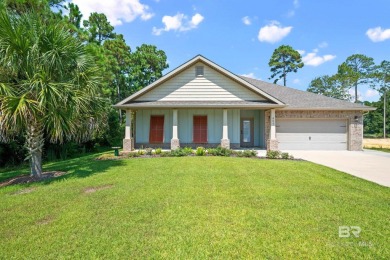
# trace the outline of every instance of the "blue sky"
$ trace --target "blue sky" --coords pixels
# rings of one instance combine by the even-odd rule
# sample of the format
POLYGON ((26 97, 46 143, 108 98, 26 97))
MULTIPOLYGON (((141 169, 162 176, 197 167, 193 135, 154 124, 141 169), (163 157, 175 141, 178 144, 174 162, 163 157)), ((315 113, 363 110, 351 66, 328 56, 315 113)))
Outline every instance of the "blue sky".
MULTIPOLYGON (((175 68, 196 55, 201 54, 236 74, 245 75, 267 81, 270 76, 268 62, 275 48, 283 44, 290 45, 301 52, 305 63, 304 69, 288 75, 287 85, 296 89, 306 90, 311 80, 317 76, 336 73, 337 67, 350 55, 360 53, 374 58, 376 63, 390 59, 390 21, 389 16, 390 0, 278 0, 258 1, 217 0, 71 0, 78 4, 86 20, 90 12, 104 12, 115 27, 115 31, 124 35, 127 43, 133 50, 138 46, 144 43, 155 45, 166 52, 170 67, 166 72, 175 68)), ((365 86, 359 88, 360 100, 378 100, 379 94, 365 86)))

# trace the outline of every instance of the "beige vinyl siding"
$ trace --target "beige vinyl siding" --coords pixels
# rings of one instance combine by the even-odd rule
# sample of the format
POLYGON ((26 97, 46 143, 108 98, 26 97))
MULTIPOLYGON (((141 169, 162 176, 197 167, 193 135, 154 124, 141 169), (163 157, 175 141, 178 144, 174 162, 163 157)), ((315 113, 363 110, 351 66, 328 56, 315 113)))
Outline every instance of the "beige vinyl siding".
POLYGON ((230 79, 208 66, 202 63, 197 63, 173 78, 163 83, 157 88, 151 90, 140 97, 135 101, 243 101, 241 100, 257 101, 266 100, 265 98, 252 91, 238 83, 230 79), (204 77, 195 77, 195 70, 196 66, 204 66, 204 77))

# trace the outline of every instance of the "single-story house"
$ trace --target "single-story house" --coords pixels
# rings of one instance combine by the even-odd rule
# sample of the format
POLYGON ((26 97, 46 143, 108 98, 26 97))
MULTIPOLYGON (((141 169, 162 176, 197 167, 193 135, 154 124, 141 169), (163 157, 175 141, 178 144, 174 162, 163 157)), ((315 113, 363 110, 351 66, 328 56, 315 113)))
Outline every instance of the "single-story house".
POLYGON ((227 148, 256 147, 276 150, 361 150, 363 135, 363 114, 373 108, 316 94, 237 75, 200 55, 188 61, 156 81, 118 103, 115 107, 126 111, 126 125, 123 146, 125 152, 141 147, 155 147, 175 149, 179 147, 190 146, 214 147, 220 145, 227 148))

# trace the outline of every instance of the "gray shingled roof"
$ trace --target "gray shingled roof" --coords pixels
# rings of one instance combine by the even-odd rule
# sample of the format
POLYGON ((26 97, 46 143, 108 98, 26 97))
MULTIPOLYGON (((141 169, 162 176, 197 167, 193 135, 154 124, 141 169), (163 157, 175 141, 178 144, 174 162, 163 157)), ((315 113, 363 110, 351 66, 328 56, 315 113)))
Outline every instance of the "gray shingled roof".
POLYGON ((360 110, 372 110, 376 108, 374 108, 333 98, 328 97, 321 95, 309 92, 273 84, 258 80, 246 77, 240 76, 243 79, 249 83, 281 101, 287 105, 286 109, 321 109, 360 110))

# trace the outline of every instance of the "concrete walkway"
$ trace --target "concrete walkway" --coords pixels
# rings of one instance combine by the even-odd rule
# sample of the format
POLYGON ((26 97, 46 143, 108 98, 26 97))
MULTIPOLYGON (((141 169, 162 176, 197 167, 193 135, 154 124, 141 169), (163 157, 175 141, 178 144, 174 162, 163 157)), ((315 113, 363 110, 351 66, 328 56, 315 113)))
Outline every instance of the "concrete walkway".
POLYGON ((283 152, 288 152, 295 157, 333 168, 363 179, 388 187, 390 187, 390 153, 388 153, 370 150, 358 151, 302 151, 292 150, 283 152))

